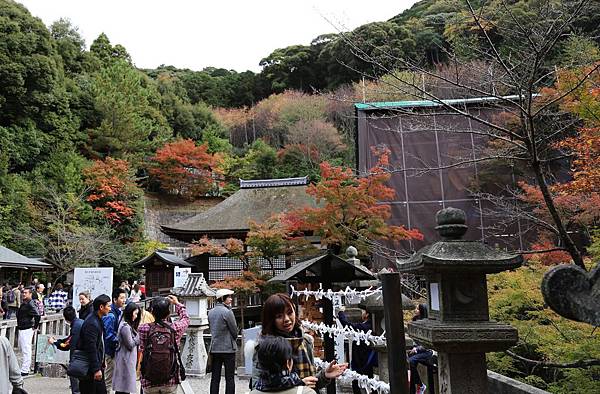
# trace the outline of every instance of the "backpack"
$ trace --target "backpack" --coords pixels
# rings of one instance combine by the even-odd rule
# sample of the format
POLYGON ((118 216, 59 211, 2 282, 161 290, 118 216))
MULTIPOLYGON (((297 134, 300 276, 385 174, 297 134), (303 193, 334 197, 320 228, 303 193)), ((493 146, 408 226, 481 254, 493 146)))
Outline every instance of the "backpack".
POLYGON ((149 324, 150 328, 145 341, 141 369, 142 376, 151 383, 151 386, 156 386, 167 385, 171 379, 179 373, 181 381, 184 381, 186 377, 184 369, 177 344, 175 332, 173 328, 161 321, 149 324))
POLYGON ((7 302, 10 304, 15 302, 15 296, 14 289, 12 289, 8 291, 6 295, 7 302))

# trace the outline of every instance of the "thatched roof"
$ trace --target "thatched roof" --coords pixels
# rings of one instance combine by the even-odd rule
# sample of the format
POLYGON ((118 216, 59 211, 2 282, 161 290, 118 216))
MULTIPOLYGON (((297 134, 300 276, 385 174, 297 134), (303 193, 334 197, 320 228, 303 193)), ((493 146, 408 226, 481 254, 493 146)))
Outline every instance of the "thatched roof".
POLYGON ((250 181, 242 181, 242 188, 225 200, 213 207, 188 219, 172 224, 161 225, 161 230, 172 237, 185 240, 197 239, 205 235, 216 237, 220 235, 229 236, 233 234, 246 233, 249 229, 248 220, 263 222, 273 215, 286 212, 306 206, 317 207, 315 199, 306 193, 307 186, 305 178, 298 178, 304 182, 290 182, 290 180, 272 180, 250 181))

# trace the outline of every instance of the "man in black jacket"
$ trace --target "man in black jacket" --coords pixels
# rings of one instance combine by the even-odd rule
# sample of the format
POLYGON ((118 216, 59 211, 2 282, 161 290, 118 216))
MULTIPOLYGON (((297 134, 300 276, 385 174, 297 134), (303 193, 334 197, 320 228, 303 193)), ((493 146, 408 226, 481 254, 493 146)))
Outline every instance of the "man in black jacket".
MULTIPOLYGON (((82 326, 84 321, 81 319, 77 318, 77 314, 75 310, 72 306, 68 306, 63 309, 63 315, 66 321, 70 326, 70 334, 68 337, 61 339, 57 339, 52 336, 48 338, 48 342, 54 345, 57 349, 70 352, 70 360, 72 359, 74 351, 79 341, 82 326)), ((78 379, 70 376, 71 394, 80 394, 78 379)))
POLYGON ((90 376, 86 379, 79 380, 79 387, 81 394, 106 394, 107 390, 103 375, 104 363, 104 352, 103 329, 102 318, 110 312, 111 308, 111 298, 107 295, 103 294, 95 298, 93 302, 93 313, 86 318, 81 329, 79 342, 76 348, 85 352, 90 366, 89 372, 90 376))
POLYGON ((35 329, 37 330, 41 317, 38 312, 37 308, 32 298, 33 288, 24 288, 22 292, 23 301, 17 312, 17 327, 19 331, 18 340, 19 348, 22 354, 21 375, 25 376, 29 374, 31 365, 32 349, 32 341, 35 329))

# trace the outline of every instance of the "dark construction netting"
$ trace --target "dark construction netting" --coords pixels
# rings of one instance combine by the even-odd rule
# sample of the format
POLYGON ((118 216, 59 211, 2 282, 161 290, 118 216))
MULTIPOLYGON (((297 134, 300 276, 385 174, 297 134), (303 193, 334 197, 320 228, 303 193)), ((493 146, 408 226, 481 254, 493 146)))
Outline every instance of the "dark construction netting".
MULTIPOLYGON (((500 231, 490 229, 496 225, 490 217, 481 213, 492 204, 479 199, 470 192, 478 181, 479 165, 471 160, 482 157, 488 138, 477 133, 485 132, 488 126, 463 116, 447 113, 441 108, 409 109, 403 108, 401 112, 392 110, 358 110, 357 162, 359 173, 364 173, 377 162, 371 148, 377 146, 385 146, 391 150, 390 162, 393 172, 389 184, 396 192, 396 198, 391 202, 392 214, 390 224, 419 229, 424 235, 424 241, 413 241, 385 245, 392 249, 411 252, 440 238, 435 230, 435 212, 446 207, 456 207, 466 211, 469 229, 464 239, 483 241, 499 248, 521 249, 524 241, 520 235, 519 222, 500 231), (440 168, 460 164, 464 164, 446 169, 440 168)), ((500 110, 479 105, 464 108, 479 118, 490 121, 500 110)), ((376 260, 382 266, 390 264, 383 262, 380 255, 376 260)))

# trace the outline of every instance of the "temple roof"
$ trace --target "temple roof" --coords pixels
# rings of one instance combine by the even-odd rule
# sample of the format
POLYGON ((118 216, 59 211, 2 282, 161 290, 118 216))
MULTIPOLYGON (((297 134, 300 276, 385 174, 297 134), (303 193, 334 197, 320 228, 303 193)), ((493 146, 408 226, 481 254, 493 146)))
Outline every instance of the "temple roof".
POLYGON ((145 269, 147 263, 152 261, 156 258, 166 264, 170 264, 175 266, 188 267, 193 267, 194 265, 184 260, 177 256, 171 251, 161 249, 156 251, 150 255, 137 262, 132 265, 135 267, 144 267, 145 269))
POLYGON ((314 283, 331 281, 340 282, 348 282, 358 279, 375 279, 375 277, 369 269, 361 265, 356 265, 338 256, 329 253, 320 255, 298 263, 287 269, 283 272, 270 279, 269 282, 284 282, 290 280, 296 280, 302 283, 314 283), (332 278, 326 278, 327 270, 332 278), (329 265, 328 269, 324 265, 329 265))
POLYGON ((161 230, 172 237, 187 241, 198 238, 204 235, 211 235, 239 233, 246 233, 249 229, 248 220, 263 222, 274 214, 279 214, 303 207, 317 207, 316 200, 306 193, 307 185, 307 178, 288 178, 286 179, 241 181, 241 188, 234 194, 217 205, 188 219, 176 223, 161 225, 161 230))
POLYGON ((35 259, 29 258, 18 253, 12 250, 0 245, 0 267, 5 268, 32 269, 30 268, 37 269, 52 268, 52 265, 35 259))
POLYGON ((190 273, 182 287, 173 288, 172 291, 174 295, 187 297, 206 296, 210 296, 214 297, 216 295, 216 291, 210 287, 208 285, 204 277, 203 273, 190 273))
POLYGON ((253 180, 246 180, 240 179, 240 189, 255 188, 275 187, 292 186, 300 186, 308 184, 308 177, 300 177, 296 178, 283 178, 275 179, 253 180))

